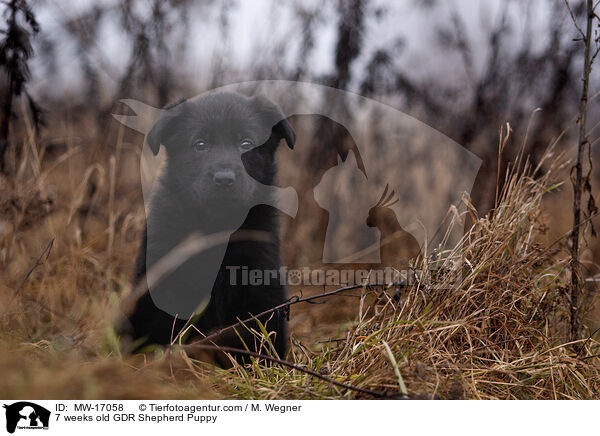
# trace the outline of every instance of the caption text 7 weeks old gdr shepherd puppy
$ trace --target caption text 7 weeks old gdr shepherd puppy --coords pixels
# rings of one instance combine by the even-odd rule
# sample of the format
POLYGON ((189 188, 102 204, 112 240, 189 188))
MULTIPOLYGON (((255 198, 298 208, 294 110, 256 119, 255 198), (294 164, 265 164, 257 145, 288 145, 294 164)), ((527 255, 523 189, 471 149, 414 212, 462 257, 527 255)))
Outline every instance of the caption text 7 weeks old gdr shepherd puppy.
MULTIPOLYGON (((139 298, 127 315, 120 328, 122 336, 139 345, 170 343, 191 321, 195 327, 187 331, 199 338, 219 328, 231 325, 286 302, 285 286, 277 281, 255 286, 244 283, 239 277, 232 281, 232 271, 240 272, 240 267, 274 271, 280 268, 279 232, 277 214, 270 197, 277 169, 275 154, 281 139, 292 149, 296 135, 277 106, 262 96, 248 97, 234 93, 221 93, 204 95, 181 103, 167 110, 155 124, 147 137, 147 142, 153 153, 157 154, 161 144, 165 147, 167 160, 152 197, 143 238, 136 264, 134 284, 147 286, 146 273, 192 235, 203 237, 217 234, 232 235, 224 241, 208 245, 166 273, 139 298), (243 236, 252 233, 267 237, 255 238, 243 236)), ((271 333, 271 339, 279 356, 283 357, 287 349, 287 322, 285 312, 274 312, 260 319, 271 333)), ((245 348, 236 333, 215 342, 232 347, 245 348)), ((256 346, 255 339, 243 326, 237 330, 250 350, 256 346)))

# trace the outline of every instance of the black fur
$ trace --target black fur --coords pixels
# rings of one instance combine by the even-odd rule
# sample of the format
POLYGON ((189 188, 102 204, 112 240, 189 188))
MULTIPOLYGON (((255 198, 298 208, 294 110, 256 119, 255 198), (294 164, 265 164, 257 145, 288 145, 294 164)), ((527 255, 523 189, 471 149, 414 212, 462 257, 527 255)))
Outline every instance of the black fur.
MULTIPOLYGON (((295 134, 277 106, 262 97, 251 98, 231 93, 218 93, 183 102, 168 110, 148 134, 147 142, 155 155, 162 143, 167 153, 167 164, 154 192, 148 218, 154 229, 169 229, 155 237, 154 243, 164 255, 191 233, 211 234, 220 231, 229 219, 228 213, 247 206, 247 199, 252 196, 251 184, 240 182, 242 171, 265 185, 274 185, 276 172, 275 152, 282 138, 293 148, 295 134), (216 185, 217 175, 223 173, 237 178, 233 184, 222 189, 216 185), (240 138, 257 138, 257 146, 248 150, 238 145, 240 138)), ((272 206, 261 204, 251 208, 242 224, 230 239, 206 309, 193 324, 203 334, 208 334, 216 329, 230 325, 283 303, 286 299, 285 287, 278 283, 258 286, 230 284, 228 266, 246 266, 250 269, 275 270, 280 268, 278 212, 272 206), (235 240, 235 235, 246 230, 267 232, 269 240, 235 240)), ((177 319, 157 307, 147 290, 136 302, 121 325, 122 335, 139 346, 150 344, 167 344, 183 329, 187 320, 177 319)), ((280 358, 286 354, 288 339, 286 314, 277 312, 261 319, 269 331, 274 332, 273 341, 280 358)), ((147 261, 148 225, 144 233, 135 267, 134 286, 145 280, 147 261)), ((194 264, 211 255, 210 249, 186 261, 181 268, 193 271, 194 264)), ((243 349, 241 341, 233 334, 218 340, 219 344, 243 349)), ((247 346, 252 350, 255 339, 242 328, 238 330, 247 346)), ((192 281, 185 286, 195 286, 192 281)), ((197 333, 193 328, 189 333, 197 333)))

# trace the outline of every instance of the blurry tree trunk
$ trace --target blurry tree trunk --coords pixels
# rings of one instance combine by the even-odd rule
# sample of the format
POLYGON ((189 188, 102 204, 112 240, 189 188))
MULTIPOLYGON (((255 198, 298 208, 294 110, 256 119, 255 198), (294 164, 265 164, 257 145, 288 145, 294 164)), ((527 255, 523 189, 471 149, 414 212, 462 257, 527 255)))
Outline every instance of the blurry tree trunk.
MULTIPOLYGON (((352 64, 359 56, 363 46, 366 6, 364 0, 339 0, 337 7, 338 20, 337 25, 337 41, 335 49, 335 72, 324 80, 326 85, 346 91, 352 79, 352 64)), ((299 189, 300 193, 310 193, 319 181, 326 170, 336 165, 338 154, 345 160, 349 149, 356 150, 356 146, 349 143, 350 137, 345 127, 328 119, 320 117, 315 119, 316 128, 307 157, 309 163, 304 168, 310 168, 310 174, 305 174, 305 181, 299 189)), ((314 219, 315 224, 312 229, 310 237, 317 246, 324 246, 329 217, 328 212, 321 209, 313 198, 307 198, 307 203, 300 207, 295 222, 299 223, 314 219)), ((330 105, 336 105, 338 114, 351 115, 342 98, 333 102, 326 102, 330 105)), ((299 227, 292 226, 289 230, 291 240, 296 237, 299 227)), ((322 258, 322 250, 315 259, 310 259, 311 262, 320 262, 322 258)), ((294 265, 297 261, 295 252, 288 261, 294 265)), ((358 162, 362 162, 360 156, 356 156, 358 162)))
POLYGON ((36 20, 33 11, 25 0, 12 0, 3 2, 6 6, 3 16, 5 20, 5 27, 0 33, 4 35, 0 43, 0 68, 6 72, 6 94, 1 106, 0 133, 0 171, 4 172, 6 168, 5 158, 8 145, 9 126, 13 115, 12 110, 14 98, 25 94, 28 100, 36 129, 40 121, 40 109, 31 96, 27 93, 26 84, 30 77, 28 61, 34 53, 31 42, 31 37, 39 32, 39 25, 36 20))
POLYGON ((577 161, 573 169, 575 170, 575 177, 573 181, 574 196, 573 203, 573 228, 571 234, 571 272, 570 319, 571 340, 577 340, 579 333, 579 318, 580 306, 579 299, 581 291, 581 274, 579 260, 579 248, 581 217, 581 201, 583 184, 582 160, 584 147, 588 145, 586 126, 588 101, 589 83, 591 68, 591 59, 590 50, 592 42, 592 28, 595 15, 594 11, 593 0, 587 0, 586 26, 584 40, 584 55, 583 88, 580 102, 578 123, 579 125, 579 135, 577 155, 577 161))
POLYGON ((9 72, 7 84, 7 89, 4 102, 2 106, 2 117, 0 127, 0 171, 5 171, 5 155, 9 144, 8 139, 10 119, 11 119, 12 107, 13 94, 12 79, 9 72))
MULTIPOLYGON (((6 68, 7 77, 6 78, 6 93, 4 102, 2 105, 2 109, 0 129, 0 171, 5 172, 5 157, 9 144, 8 140, 10 119, 11 121, 13 95, 14 91, 13 80, 13 76, 11 68, 6 68)), ((7 33, 16 27, 16 18, 17 8, 13 1, 9 6, 11 12, 7 22, 7 33)), ((14 63, 14 59, 7 60, 11 54, 9 53, 2 56, 7 59, 2 63, 5 65, 9 65, 14 63)))

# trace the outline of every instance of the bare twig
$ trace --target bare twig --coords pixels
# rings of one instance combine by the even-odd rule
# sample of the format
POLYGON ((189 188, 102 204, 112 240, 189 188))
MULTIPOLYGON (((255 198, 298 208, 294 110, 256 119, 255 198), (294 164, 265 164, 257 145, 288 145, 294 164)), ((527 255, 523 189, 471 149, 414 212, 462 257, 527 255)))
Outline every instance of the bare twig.
MULTIPOLYGON (((245 324, 250 323, 256 319, 268 314, 276 312, 287 308, 294 304, 305 302, 310 302, 316 299, 328 297, 347 291, 362 288, 368 286, 364 284, 358 284, 344 287, 312 296, 301 298, 296 297, 298 296, 293 297, 288 301, 268 310, 264 311, 249 318, 218 330, 214 333, 201 339, 199 341, 191 343, 189 346, 206 343, 211 341, 225 333, 239 327, 241 327, 245 324)), ((367 285, 369 286, 383 286, 385 285, 367 285)))
POLYGON ((586 36, 583 31, 578 24, 576 20, 576 18, 571 8, 568 0, 565 0, 565 3, 575 27, 580 34, 583 39, 585 40, 586 36))
POLYGON ((400 392, 391 392, 376 391, 358 387, 331 379, 323 375, 309 369, 297 365, 285 360, 255 352, 231 347, 196 343, 187 346, 188 348, 221 351, 228 353, 237 353, 246 355, 276 363, 310 375, 326 382, 345 389, 369 395, 378 398, 408 399, 408 395, 400 392))
POLYGON ((42 259, 47 252, 46 259, 47 259, 50 253, 51 248, 55 239, 56 238, 52 238, 46 245, 39 256, 34 263, 28 270, 15 290, 3 313, 3 318, 8 312, 10 306, 33 271, 39 266, 43 264, 42 259))
MULTIPOLYGON (((586 32, 584 38, 584 55, 583 88, 580 102, 578 123, 579 127, 579 135, 577 155, 577 161, 571 172, 576 172, 572 180, 574 193, 573 204, 573 228, 571 234, 571 282, 570 305, 570 332, 572 340, 576 340, 579 333, 579 319, 580 305, 579 298, 581 290, 581 273, 579 263, 579 250, 581 215, 581 201, 583 186, 583 173, 582 168, 583 150, 588 143, 586 127, 588 102, 589 84, 591 69, 591 59, 590 54, 592 39, 592 27, 595 16, 594 11, 593 0, 587 0, 587 11, 586 32)), ((582 33, 576 22, 568 2, 565 1, 577 29, 582 33)))

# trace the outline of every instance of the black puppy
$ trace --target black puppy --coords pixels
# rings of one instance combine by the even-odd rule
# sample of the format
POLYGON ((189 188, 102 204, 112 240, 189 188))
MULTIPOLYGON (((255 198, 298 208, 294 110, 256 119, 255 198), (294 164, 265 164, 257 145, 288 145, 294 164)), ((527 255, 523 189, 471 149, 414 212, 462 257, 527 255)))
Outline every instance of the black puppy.
MULTIPOLYGON (((272 190, 277 169, 275 153, 281 138, 292 148, 295 141, 295 134, 279 108, 263 97, 248 97, 233 93, 214 93, 183 102, 171 108, 157 121, 147 137, 147 143, 155 155, 162 143, 167 153, 166 166, 159 180, 151 201, 146 227, 135 268, 134 286, 146 280, 146 273, 190 236, 231 235, 229 240, 209 244, 166 273, 139 298, 120 327, 121 333, 138 345, 170 343, 185 326, 188 318, 192 317, 194 328, 189 333, 206 335, 217 329, 230 325, 286 302, 285 286, 277 280, 264 281, 257 285, 249 285, 240 274, 244 266, 249 270, 276 271, 280 269, 279 229, 276 209, 272 205, 272 190), (247 238, 248 232, 263 235, 259 238, 247 238)), ((261 318, 271 336, 276 351, 282 357, 286 354, 288 340, 286 313, 275 312, 261 318)), ((238 348, 245 348, 236 333, 217 339, 217 344, 238 348)), ((252 350, 254 339, 243 327, 237 329, 245 344, 252 350)), ((257 327, 254 322, 249 327, 257 327)))

